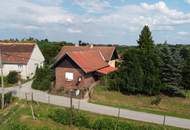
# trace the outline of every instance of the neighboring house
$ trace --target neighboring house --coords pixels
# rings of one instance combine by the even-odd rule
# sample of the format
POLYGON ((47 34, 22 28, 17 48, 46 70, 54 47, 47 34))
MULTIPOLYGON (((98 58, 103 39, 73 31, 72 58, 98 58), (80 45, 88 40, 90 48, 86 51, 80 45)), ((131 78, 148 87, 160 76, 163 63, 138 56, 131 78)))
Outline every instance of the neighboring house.
POLYGON ((71 89, 82 88, 87 88, 93 83, 98 80, 101 76, 108 74, 117 70, 117 68, 115 68, 115 62, 118 57, 117 52, 115 47, 99 46, 64 46, 58 55, 57 54, 56 60, 54 65, 55 71, 55 89, 57 90, 65 88, 68 89, 73 88, 71 89))
POLYGON ((14 71, 20 73, 22 79, 27 79, 32 78, 35 74, 35 73, 37 66, 39 67, 43 66, 44 62, 44 57, 41 52, 37 44, 33 43, 0 43, 0 48, 2 56, 3 70, 3 72, 4 76, 8 75, 9 72, 14 71))

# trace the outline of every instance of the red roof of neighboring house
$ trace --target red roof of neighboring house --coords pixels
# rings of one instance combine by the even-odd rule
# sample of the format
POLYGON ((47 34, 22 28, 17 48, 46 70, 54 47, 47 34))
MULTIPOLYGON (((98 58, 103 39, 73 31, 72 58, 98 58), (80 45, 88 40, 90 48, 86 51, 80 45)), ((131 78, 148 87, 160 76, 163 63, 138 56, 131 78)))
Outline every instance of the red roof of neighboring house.
POLYGON ((102 74, 108 74, 112 72, 117 71, 117 68, 111 67, 112 66, 109 66, 102 68, 96 71, 102 74))
POLYGON ((31 43, 0 43, 0 47, 2 54, 2 61, 3 63, 14 64, 27 64, 30 58, 34 48, 35 44, 31 43))
POLYGON ((103 59, 100 52, 98 51, 91 50, 87 50, 85 51, 77 51, 67 52, 66 54, 79 66, 83 69, 86 73, 95 71, 101 68, 103 68, 109 66, 103 59))
POLYGON ((94 47, 86 46, 64 46, 56 57, 56 61, 58 61, 63 57, 66 52, 77 51, 82 51, 93 50, 100 51, 105 61, 107 61, 111 60, 113 54, 115 50, 115 47, 111 46, 110 47, 108 46, 92 46, 94 47))

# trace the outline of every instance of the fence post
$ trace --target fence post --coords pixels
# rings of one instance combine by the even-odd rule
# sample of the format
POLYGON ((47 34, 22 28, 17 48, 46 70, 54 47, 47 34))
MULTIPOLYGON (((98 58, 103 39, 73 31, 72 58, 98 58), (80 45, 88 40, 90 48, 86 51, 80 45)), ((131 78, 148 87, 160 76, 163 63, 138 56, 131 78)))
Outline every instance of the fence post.
POLYGON ((163 125, 165 126, 166 116, 164 115, 163 125))
POLYGON ((31 92, 31 99, 33 103, 33 92, 31 92))
POLYGON ((25 97, 28 105, 27 93, 25 91, 25 97))
POLYGON ((50 97, 48 93, 48 104, 50 104, 50 97))
POLYGON ((118 111, 117 122, 115 129, 116 130, 118 129, 118 125, 120 116, 120 108, 118 108, 118 111))

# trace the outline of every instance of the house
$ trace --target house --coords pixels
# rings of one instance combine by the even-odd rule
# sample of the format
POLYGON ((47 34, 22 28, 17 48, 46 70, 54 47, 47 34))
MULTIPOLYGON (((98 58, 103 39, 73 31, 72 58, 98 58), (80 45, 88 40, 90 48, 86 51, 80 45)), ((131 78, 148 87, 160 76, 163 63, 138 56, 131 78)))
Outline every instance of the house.
POLYGON ((92 46, 64 46, 59 53, 56 58, 56 60, 53 66, 55 69, 55 90, 66 89, 89 88, 88 87, 93 83, 98 80, 101 76, 108 74, 117 70, 115 66, 116 59, 118 59, 116 48, 111 46, 112 47, 104 46, 94 46, 90 45, 92 46))
POLYGON ((8 75, 9 72, 14 71, 20 73, 22 79, 26 79, 31 78, 35 75, 35 73, 37 66, 41 67, 44 63, 44 57, 41 52, 37 44, 33 43, 2 43, 1 41, 0 46, 1 56, 3 67, 3 74, 4 76, 8 75))

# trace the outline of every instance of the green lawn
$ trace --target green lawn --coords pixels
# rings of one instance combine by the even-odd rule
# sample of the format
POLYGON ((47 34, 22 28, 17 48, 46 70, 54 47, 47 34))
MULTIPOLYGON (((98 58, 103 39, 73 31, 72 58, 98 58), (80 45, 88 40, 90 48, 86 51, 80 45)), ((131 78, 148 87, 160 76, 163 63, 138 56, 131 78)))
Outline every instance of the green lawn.
POLYGON ((90 102, 100 104, 117 107, 125 108, 138 111, 142 111, 146 112, 159 114, 163 115, 167 115, 179 117, 186 118, 190 119, 190 90, 188 93, 189 96, 185 99, 183 98, 173 97, 169 97, 161 95, 161 101, 159 105, 151 105, 152 99, 153 101, 156 97, 155 96, 151 96, 135 95, 125 95, 118 92, 105 90, 103 86, 96 86, 91 99, 90 98, 90 102))
MULTIPOLYGON (((9 107, 2 111, 1 109, 0 112, 0 130, 12 130, 14 129, 9 129, 10 126, 10 122, 14 121, 20 124, 25 125, 33 130, 39 129, 37 130, 39 130, 43 128, 43 130, 47 130, 47 128, 53 130, 87 130, 89 129, 83 128, 79 128, 72 126, 73 127, 63 125, 55 122, 51 120, 48 116, 49 113, 56 109, 60 108, 62 107, 53 106, 45 104, 32 104, 37 118, 36 120, 33 120, 32 117, 30 106, 31 103, 28 104, 24 101, 20 101, 16 100, 16 101, 9 106, 9 107)), ((153 124, 135 121, 132 120, 120 119, 121 120, 134 125, 137 126, 149 126, 149 128, 163 130, 180 130, 182 129, 171 127, 164 127, 160 125, 153 124)), ((105 116, 91 113, 82 111, 84 113, 89 117, 90 117, 90 121, 94 121, 95 119, 105 117, 105 116)), ((108 117, 107 115, 106 117, 111 118, 115 118, 113 117, 108 117)), ((19 130, 23 130, 25 129, 21 129, 19 130)))

